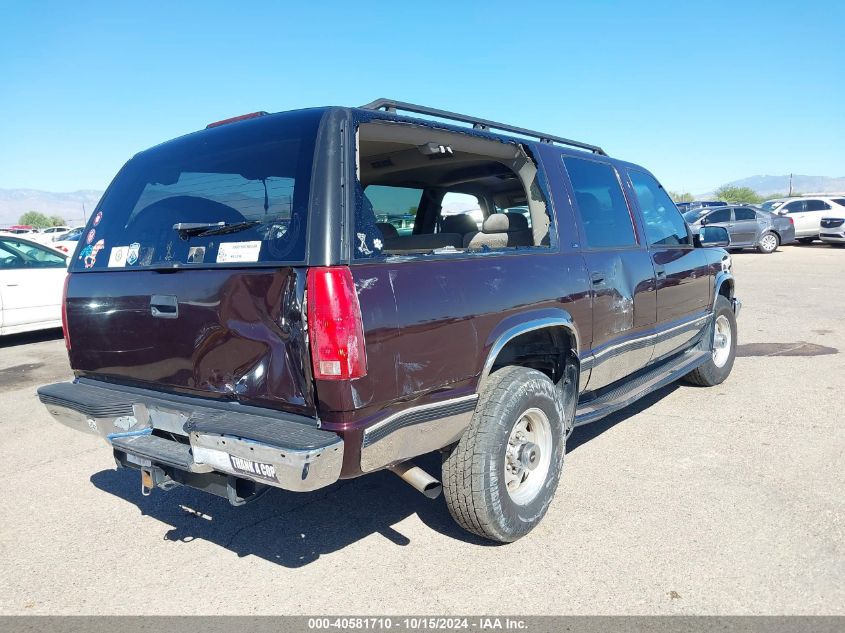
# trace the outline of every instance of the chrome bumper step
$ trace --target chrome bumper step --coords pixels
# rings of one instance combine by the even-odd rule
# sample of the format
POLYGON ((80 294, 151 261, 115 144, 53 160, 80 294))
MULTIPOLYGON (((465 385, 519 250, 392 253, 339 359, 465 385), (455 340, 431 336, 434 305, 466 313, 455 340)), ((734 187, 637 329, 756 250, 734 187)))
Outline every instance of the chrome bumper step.
POLYGON ((85 380, 44 386, 38 389, 39 398, 56 420, 73 429, 98 435, 110 442, 114 449, 134 458, 130 462, 172 468, 193 473, 208 473, 215 471, 292 491, 311 491, 331 484, 339 479, 343 460, 344 446, 342 438, 335 433, 317 428, 315 419, 304 425, 300 417, 269 410, 265 416, 258 407, 222 405, 199 398, 182 397, 85 380), (182 437, 185 441, 167 440, 162 432, 182 437))

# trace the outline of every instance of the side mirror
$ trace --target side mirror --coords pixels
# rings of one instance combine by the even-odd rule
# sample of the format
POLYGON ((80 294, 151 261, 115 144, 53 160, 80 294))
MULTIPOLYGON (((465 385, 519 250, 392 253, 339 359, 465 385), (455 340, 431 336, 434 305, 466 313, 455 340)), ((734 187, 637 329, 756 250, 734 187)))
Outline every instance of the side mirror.
POLYGON ((702 226, 704 226, 708 224, 708 219, 706 216, 702 218, 701 219, 699 223, 702 226))
POLYGON ((701 228, 694 237, 695 246, 700 247, 728 247, 730 244, 730 236, 727 228, 716 226, 707 226, 701 228))

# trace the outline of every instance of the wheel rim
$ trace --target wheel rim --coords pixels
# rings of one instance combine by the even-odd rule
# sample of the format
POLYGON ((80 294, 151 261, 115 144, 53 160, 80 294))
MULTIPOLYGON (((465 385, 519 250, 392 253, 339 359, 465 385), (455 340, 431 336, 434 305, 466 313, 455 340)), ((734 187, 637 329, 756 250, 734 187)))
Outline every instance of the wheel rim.
POLYGON ((719 315, 716 320, 714 329, 713 352, 713 361, 716 366, 721 368, 726 364, 730 355, 732 338, 732 332, 730 323, 728 319, 725 315, 719 315))
POLYGON ((774 250, 777 246, 777 240, 774 235, 769 234, 761 237, 761 244, 765 250, 774 250))
POLYGON ((518 419, 511 431, 508 442, 504 467, 505 486, 512 501, 520 505, 530 503, 538 494, 544 485, 549 471, 552 454, 552 429, 548 416, 539 408, 531 408, 524 412, 518 419))

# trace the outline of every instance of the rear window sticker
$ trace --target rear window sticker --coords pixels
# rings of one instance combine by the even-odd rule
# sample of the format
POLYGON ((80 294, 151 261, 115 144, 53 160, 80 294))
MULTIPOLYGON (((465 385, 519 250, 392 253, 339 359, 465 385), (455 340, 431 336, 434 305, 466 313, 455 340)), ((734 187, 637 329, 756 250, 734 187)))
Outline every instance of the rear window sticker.
POLYGON ((358 249, 363 255, 371 255, 372 253, 371 249, 367 246, 366 241, 366 237, 367 237, 365 233, 355 233, 360 242, 358 249))
POLYGON ((262 241, 246 241, 244 242, 239 242, 221 243, 218 249, 216 263, 222 263, 253 262, 258 262, 262 241))
POLYGON ((87 233, 86 240, 86 244, 91 244, 94 240, 96 232, 93 228, 87 233))
POLYGON ((126 258, 126 262, 130 265, 134 265, 138 260, 140 248, 140 244, 136 242, 129 245, 127 252, 126 258))
POLYGON ((98 226, 98 225, 102 219, 103 215, 102 211, 98 211, 94 217, 93 222, 93 226, 98 226))
POLYGON ((111 247, 108 263, 108 267, 125 267, 129 248, 128 246, 111 247))
POLYGON ((85 268, 92 268, 95 264, 98 253, 104 248, 104 240, 100 238, 93 246, 89 245, 85 247, 80 255, 83 260, 85 268))
POLYGON ((155 250, 153 247, 144 247, 141 250, 141 254, 139 257, 140 265, 144 266, 148 266, 151 264, 152 260, 155 250))
POLYGON ((199 246, 197 247, 190 247, 189 250, 187 262, 196 264, 203 263, 205 255, 206 248, 203 246, 199 246))

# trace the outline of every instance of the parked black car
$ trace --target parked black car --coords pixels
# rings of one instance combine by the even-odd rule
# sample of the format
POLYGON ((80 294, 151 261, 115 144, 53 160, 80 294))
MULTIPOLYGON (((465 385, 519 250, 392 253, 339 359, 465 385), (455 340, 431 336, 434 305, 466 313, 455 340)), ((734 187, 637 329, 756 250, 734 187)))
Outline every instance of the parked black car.
POLYGON ((791 218, 780 216, 745 205, 731 205, 715 208, 705 207, 685 212, 684 217, 694 231, 703 226, 720 226, 726 228, 730 235, 730 248, 741 248, 754 247, 760 252, 766 254, 774 252, 780 245, 795 242, 795 228, 791 218))

